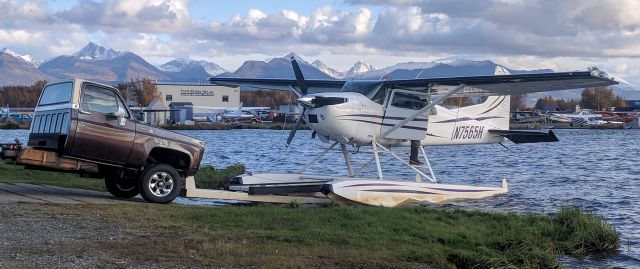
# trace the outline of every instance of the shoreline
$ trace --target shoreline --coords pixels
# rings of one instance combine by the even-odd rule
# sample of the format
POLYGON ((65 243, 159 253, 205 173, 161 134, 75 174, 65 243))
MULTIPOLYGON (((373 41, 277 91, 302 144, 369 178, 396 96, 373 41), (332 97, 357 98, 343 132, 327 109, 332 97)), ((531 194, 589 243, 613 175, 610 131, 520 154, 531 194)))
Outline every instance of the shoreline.
MULTIPOLYGON (((328 267, 333 268, 351 267, 420 268, 479 267, 560 267, 559 257, 565 255, 579 258, 588 255, 614 253, 619 245, 619 239, 614 227, 599 216, 576 208, 561 208, 554 214, 522 214, 422 207, 395 208, 322 206, 306 207, 293 204, 283 206, 263 205, 210 207, 205 206, 160 205, 144 203, 109 205, 74 205, 26 204, 20 203, 23 213, 12 211, 12 206, 0 205, 0 215, 4 221, 26 223, 45 219, 44 225, 61 225, 84 237, 43 246, 22 237, 25 245, 8 249, 11 253, 26 249, 34 250, 29 256, 39 259, 50 257, 43 253, 53 252, 72 260, 77 259, 75 251, 65 253, 55 244, 64 244, 67 249, 83 249, 90 246, 103 260, 93 261, 95 266, 108 265, 123 261, 130 266, 137 264, 172 267, 187 266, 282 268, 328 267), (76 226, 78 219, 108 229, 92 233, 90 225, 76 226), (162 254, 149 250, 161 243, 174 252, 162 254), (105 235, 111 233, 117 241, 105 240, 105 235), (156 234, 162 234, 166 238, 160 241, 156 234)), ((78 188, 101 189, 102 180, 82 178, 71 174, 26 170, 0 163, 0 182, 24 182, 38 184, 65 184, 78 188)), ((223 169, 212 169, 221 177, 230 177, 242 171, 241 167, 234 166, 223 169)), ((17 233, 9 226, 0 225, 0 235, 17 233)), ((53 230, 50 236, 57 237, 64 231, 53 230)))

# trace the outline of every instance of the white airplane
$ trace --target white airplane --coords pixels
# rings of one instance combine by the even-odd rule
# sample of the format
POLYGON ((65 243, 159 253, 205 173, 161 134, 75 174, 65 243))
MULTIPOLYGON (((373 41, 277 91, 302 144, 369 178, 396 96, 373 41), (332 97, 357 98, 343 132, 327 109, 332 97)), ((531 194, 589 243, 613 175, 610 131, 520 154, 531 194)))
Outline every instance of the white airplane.
POLYGON ((301 121, 305 120, 314 133, 321 141, 331 143, 330 147, 322 151, 295 174, 247 174, 239 177, 237 183, 247 186, 262 186, 261 194, 277 194, 285 191, 284 186, 291 186, 290 192, 310 192, 317 189, 336 202, 375 205, 392 207, 411 202, 431 202, 436 203, 457 199, 477 199, 507 192, 508 188, 504 178, 501 187, 481 187, 438 183, 423 146, 427 145, 456 145, 501 143, 508 139, 516 143, 549 142, 558 140, 551 131, 509 131, 510 95, 546 91, 605 86, 619 83, 600 70, 577 72, 512 75, 504 68, 498 65, 494 76, 459 77, 370 81, 358 80, 305 80, 296 60, 291 59, 296 79, 211 78, 210 82, 218 85, 250 87, 268 89, 291 89, 299 96, 298 101, 303 108, 302 115, 287 139, 287 145, 291 142, 301 121), (337 145, 341 147, 349 177, 310 175, 303 174, 305 170, 337 145), (359 147, 370 147, 373 156, 369 164, 375 162, 377 178, 362 178, 356 173, 351 160, 351 153, 345 149, 347 145, 359 148, 358 152, 368 152, 359 147), (379 154, 389 154, 416 174, 415 183, 408 179, 384 179, 379 154), (439 105, 448 97, 487 96, 484 102, 471 106, 449 109, 439 105), (411 157, 407 160, 391 147, 404 147, 411 146, 411 157), (428 179, 432 183, 424 183, 421 179, 428 179))
POLYGON ((576 105, 576 109, 575 113, 570 114, 566 114, 556 113, 551 115, 568 121, 581 126, 590 125, 596 125, 594 126, 604 125, 609 123, 614 124, 618 124, 622 125, 625 123, 621 121, 607 121, 603 120, 603 115, 599 113, 593 113, 592 110, 581 109, 579 105, 576 105))
POLYGON ((257 111, 269 111, 272 109, 269 107, 244 107, 241 101, 240 106, 236 107, 221 107, 211 106, 189 105, 188 107, 203 109, 209 110, 211 114, 204 118, 206 119, 200 121, 209 121, 216 122, 220 120, 228 120, 232 121, 236 119, 252 121, 252 119, 260 119, 260 116, 252 112, 257 111))

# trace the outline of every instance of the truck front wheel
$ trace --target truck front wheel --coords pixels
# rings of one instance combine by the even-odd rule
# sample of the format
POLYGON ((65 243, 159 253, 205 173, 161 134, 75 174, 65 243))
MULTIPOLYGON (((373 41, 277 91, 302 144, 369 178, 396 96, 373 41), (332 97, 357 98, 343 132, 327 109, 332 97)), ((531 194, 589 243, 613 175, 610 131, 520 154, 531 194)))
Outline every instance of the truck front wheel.
POLYGON ((171 166, 164 164, 149 166, 144 172, 139 181, 139 188, 141 196, 148 202, 157 203, 168 203, 174 200, 178 195, 182 187, 182 180, 177 171, 171 166))
POLYGON ((113 175, 105 176, 105 185, 108 191, 114 196, 120 198, 131 198, 139 194, 138 184, 135 180, 129 179, 124 179, 113 175))

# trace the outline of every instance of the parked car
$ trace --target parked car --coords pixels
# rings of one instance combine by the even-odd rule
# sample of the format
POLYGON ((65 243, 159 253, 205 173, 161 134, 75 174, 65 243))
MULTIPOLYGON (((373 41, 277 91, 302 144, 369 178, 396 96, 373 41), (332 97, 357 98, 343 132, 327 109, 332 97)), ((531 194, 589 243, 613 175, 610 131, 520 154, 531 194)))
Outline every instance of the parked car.
POLYGON ((234 111, 228 112, 221 114, 221 120, 228 123, 253 123, 253 124, 262 122, 262 121, 261 117, 250 111, 246 110, 237 110, 239 111, 234 111))

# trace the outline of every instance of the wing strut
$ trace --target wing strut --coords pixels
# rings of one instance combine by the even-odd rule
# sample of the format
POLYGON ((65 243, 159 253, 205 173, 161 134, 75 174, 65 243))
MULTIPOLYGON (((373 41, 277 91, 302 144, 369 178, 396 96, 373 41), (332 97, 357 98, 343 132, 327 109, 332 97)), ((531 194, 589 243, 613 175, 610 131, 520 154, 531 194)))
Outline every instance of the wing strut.
POLYGON ((386 137, 388 135, 392 132, 403 126, 412 120, 428 111, 438 104, 445 100, 447 98, 458 92, 464 88, 465 86, 466 85, 462 84, 445 94, 440 97, 411 116, 406 118, 395 125, 383 133, 382 132, 382 137, 386 137))

